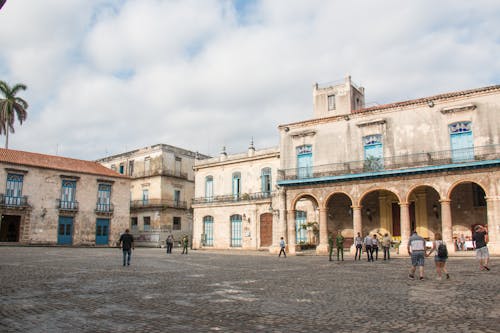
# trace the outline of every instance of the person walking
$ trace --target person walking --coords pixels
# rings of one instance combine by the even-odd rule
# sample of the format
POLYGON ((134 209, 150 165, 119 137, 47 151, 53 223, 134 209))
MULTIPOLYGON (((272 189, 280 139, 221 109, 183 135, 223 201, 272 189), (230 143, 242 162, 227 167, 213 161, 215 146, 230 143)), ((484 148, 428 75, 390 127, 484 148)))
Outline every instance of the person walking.
POLYGON ((372 262, 373 260, 373 252, 375 252, 375 260, 379 261, 378 260, 378 258, 379 242, 376 234, 373 234, 372 245, 372 262))
POLYGON ((473 242, 473 246, 476 251, 476 257, 479 261, 480 270, 483 271, 485 270, 488 271, 490 270, 488 263, 489 263, 489 252, 487 246, 489 240, 487 230, 481 225, 477 225, 474 229, 474 233, 472 238, 473 242))
POLYGON ((182 254, 186 254, 187 256, 188 252, 188 249, 189 239, 187 235, 184 235, 182 239, 182 241, 183 249, 182 254))
POLYGON ((442 279, 442 273, 446 274, 446 279, 451 278, 446 268, 446 263, 448 256, 446 245, 442 239, 442 235, 440 233, 436 233, 432 248, 427 255, 428 257, 435 251, 435 255, 434 259, 436 268, 437 277, 438 281, 442 279))
POLYGON ((363 240, 361 236, 360 237, 360 232, 358 232, 357 235, 354 240, 354 244, 356 249, 354 260, 356 260, 358 257, 358 260, 361 260, 362 248, 363 244, 363 240))
POLYGON ((122 250, 123 254, 123 266, 128 266, 130 265, 131 257, 132 250, 135 249, 134 242, 134 236, 129 233, 129 229, 126 229, 124 234, 121 235, 119 239, 119 246, 122 250))
POLYGON ((371 238, 369 234, 367 234, 363 241, 365 246, 365 251, 367 254, 367 258, 368 262, 373 262, 373 258, 372 243, 372 236, 371 238))
POLYGON ((388 233, 385 233, 383 238, 381 244, 383 248, 384 254, 384 260, 390 260, 390 254, 391 238, 388 233))
POLYGON ((328 239, 329 251, 329 261, 332 261, 332 257, 334 246, 334 242, 333 233, 329 233, 328 239))
POLYGON ((167 246, 166 253, 171 255, 173 246, 174 240, 174 239, 172 235, 169 235, 166 240, 166 248, 167 246))
POLYGON ((337 234, 336 238, 337 256, 337 261, 341 260, 338 258, 340 257, 343 262, 344 260, 344 256, 343 258, 344 250, 344 238, 340 231, 338 231, 337 234))
POLYGON ((416 231, 413 231, 408 243, 407 248, 408 253, 411 257, 411 262, 412 266, 409 272, 409 278, 414 280, 416 268, 419 267, 419 279, 424 281, 424 266, 426 250, 425 245, 425 239, 418 235, 416 231))
POLYGON ((280 248, 279 257, 281 257, 282 252, 284 256, 285 259, 286 257, 286 251, 285 253, 286 244, 283 237, 281 237, 280 240, 280 248))

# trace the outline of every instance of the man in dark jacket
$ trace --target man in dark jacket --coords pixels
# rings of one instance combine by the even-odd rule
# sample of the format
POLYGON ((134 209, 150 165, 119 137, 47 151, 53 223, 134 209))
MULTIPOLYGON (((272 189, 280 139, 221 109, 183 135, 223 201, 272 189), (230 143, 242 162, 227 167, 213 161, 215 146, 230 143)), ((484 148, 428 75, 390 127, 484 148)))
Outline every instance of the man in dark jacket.
POLYGON ((126 229, 124 234, 121 235, 119 241, 119 245, 122 249, 123 253, 123 266, 129 266, 130 264, 132 250, 135 249, 133 236, 129 233, 129 229, 126 229))

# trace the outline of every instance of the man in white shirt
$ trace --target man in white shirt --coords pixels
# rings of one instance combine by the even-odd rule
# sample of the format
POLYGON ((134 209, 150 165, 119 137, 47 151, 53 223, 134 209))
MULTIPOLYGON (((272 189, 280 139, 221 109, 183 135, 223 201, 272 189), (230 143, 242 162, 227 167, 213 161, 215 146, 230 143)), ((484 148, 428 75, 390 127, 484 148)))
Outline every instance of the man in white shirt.
POLYGON ((365 250, 367 254, 368 263, 369 261, 373 262, 373 256, 372 241, 373 241, 372 237, 368 234, 367 235, 364 239, 365 250))
POLYGON ((419 279, 424 281, 424 263, 426 252, 425 239, 418 235, 416 231, 413 231, 408 243, 407 249, 409 254, 411 257, 412 266, 410 269, 409 276, 410 280, 415 278, 414 274, 418 265, 419 269, 419 279))

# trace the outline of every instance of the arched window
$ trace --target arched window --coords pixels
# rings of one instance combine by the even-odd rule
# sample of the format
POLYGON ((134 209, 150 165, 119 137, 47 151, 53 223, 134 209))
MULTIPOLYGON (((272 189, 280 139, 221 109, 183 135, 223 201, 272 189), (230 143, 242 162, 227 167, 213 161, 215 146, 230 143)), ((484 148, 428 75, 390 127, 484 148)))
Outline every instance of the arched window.
POLYGON ((473 160, 474 156, 472 128, 472 123, 468 121, 463 121, 450 124, 449 127, 452 161, 457 162, 473 160))
POLYGON ((211 176, 207 176, 205 179, 205 200, 210 202, 211 201, 213 200, 213 177, 211 176))
POLYGON ((382 170, 384 166, 383 159, 383 152, 382 135, 378 134, 373 134, 375 135, 371 135, 363 137, 364 157, 365 162, 364 164, 366 171, 375 171, 382 170))
POLYGON ((267 167, 268 168, 263 168, 261 171, 261 192, 266 196, 270 195, 271 191, 271 168, 267 167))
POLYGON ((242 216, 238 214, 237 214, 230 216, 231 234, 231 239, 230 246, 233 247, 241 247, 242 245, 242 216))
POLYGON ((232 193, 235 200, 236 200, 240 197, 241 193, 241 173, 239 172, 234 172, 232 176, 232 193))
POLYGON ((312 177, 313 172, 312 171, 312 145, 303 145, 296 148, 297 158, 297 175, 299 179, 304 178, 308 178, 312 177))
POLYGON ((213 217, 211 216, 205 216, 203 219, 203 224, 204 242, 204 246, 213 246, 213 217))

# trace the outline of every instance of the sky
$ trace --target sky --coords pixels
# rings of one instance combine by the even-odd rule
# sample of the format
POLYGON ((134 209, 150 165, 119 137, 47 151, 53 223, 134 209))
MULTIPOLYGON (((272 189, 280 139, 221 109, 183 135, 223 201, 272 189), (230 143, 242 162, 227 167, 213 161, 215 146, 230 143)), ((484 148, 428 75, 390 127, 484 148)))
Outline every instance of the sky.
MULTIPOLYGON (((279 146, 278 125, 312 118, 312 88, 315 83, 324 84, 341 80, 350 75, 354 83, 364 87, 367 105, 384 104, 449 92, 500 84, 500 0, 434 0, 405 1, 397 0, 261 0, 8 0, 0 11, 0 79, 10 84, 23 83, 29 88, 17 94, 29 103, 28 118, 9 138, 8 148, 83 159, 93 160, 147 146, 162 143, 217 157, 224 145, 229 154, 246 151, 252 139, 257 149, 279 146)), ((4 145, 5 136, 1 136, 0 146, 4 145)))

